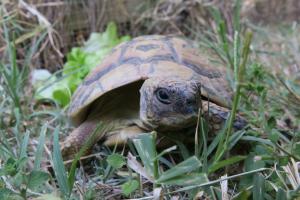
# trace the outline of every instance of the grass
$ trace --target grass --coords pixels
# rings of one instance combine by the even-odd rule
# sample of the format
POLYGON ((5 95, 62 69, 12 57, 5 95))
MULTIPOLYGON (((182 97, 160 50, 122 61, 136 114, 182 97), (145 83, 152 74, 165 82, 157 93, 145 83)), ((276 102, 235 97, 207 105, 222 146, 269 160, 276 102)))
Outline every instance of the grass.
POLYGON ((295 72, 283 72, 285 66, 294 65, 299 69, 298 48, 295 41, 299 42, 297 25, 281 30, 275 27, 273 31, 250 24, 241 24, 239 16, 239 1, 236 2, 232 19, 234 34, 229 36, 227 28, 228 23, 218 9, 211 10, 216 29, 208 29, 200 33, 202 47, 217 56, 222 63, 233 70, 232 85, 235 91, 235 95, 230 116, 222 131, 212 141, 208 138, 205 122, 200 113, 198 128, 195 135, 195 147, 191 150, 180 141, 176 141, 176 145, 165 149, 156 149, 156 134, 144 134, 130 142, 127 150, 111 149, 101 145, 90 161, 80 159, 85 148, 78 154, 69 168, 65 164, 60 156, 59 138, 61 134, 68 133, 70 128, 60 108, 51 104, 39 104, 30 98, 31 91, 28 92, 30 62, 42 43, 45 34, 40 34, 34 45, 27 47, 25 57, 20 60, 15 42, 19 33, 11 34, 11 23, 0 21, 7 47, 0 62, 1 75, 0 83, 0 199, 113 199, 128 198, 151 199, 163 196, 167 199, 175 198, 184 199, 206 197, 213 199, 250 199, 297 199, 300 195, 299 165, 300 155, 299 108, 299 81, 295 72), (240 111, 249 122, 247 129, 237 131, 233 129, 234 118, 240 111), (277 42, 282 49, 278 50, 277 42), (253 31, 253 40, 251 34, 249 30, 253 31), (267 51, 263 45, 268 45, 267 51))

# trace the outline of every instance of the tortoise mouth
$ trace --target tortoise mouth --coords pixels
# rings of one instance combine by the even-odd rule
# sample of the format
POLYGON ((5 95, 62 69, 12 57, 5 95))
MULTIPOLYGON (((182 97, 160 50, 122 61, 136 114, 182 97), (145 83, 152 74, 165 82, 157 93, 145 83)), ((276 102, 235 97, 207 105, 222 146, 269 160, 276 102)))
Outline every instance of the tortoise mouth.
MULTIPOLYGON (((202 101, 213 102, 212 99, 210 99, 207 97, 203 95, 201 95, 200 98, 200 103, 202 101)), ((214 103, 215 103, 215 102, 214 101, 214 103)))
POLYGON ((203 108, 204 105, 208 105, 209 107, 209 103, 210 103, 214 104, 219 105, 219 103, 214 101, 211 99, 203 95, 201 95, 201 97, 199 99, 198 108, 203 108))
MULTIPOLYGON (((195 115, 193 119, 189 120, 189 121, 187 124, 186 122, 181 124, 175 123, 158 123, 162 121, 156 122, 150 120, 152 119, 142 120, 141 119, 142 125, 142 126, 145 130, 152 131, 154 130, 160 132, 175 132, 183 130, 194 126, 197 122, 197 116, 195 115)), ((169 117, 168 120, 168 121, 172 121, 169 117)))

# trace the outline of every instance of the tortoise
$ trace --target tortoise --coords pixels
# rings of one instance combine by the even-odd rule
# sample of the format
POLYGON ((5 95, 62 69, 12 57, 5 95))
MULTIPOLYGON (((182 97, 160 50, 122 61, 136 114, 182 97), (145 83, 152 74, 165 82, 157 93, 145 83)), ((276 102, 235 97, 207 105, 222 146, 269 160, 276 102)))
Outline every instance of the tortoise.
MULTIPOLYGON (((176 134, 183 130, 195 129, 197 121, 199 107, 203 111, 205 118, 212 126, 214 131, 220 129, 220 124, 226 120, 232 101, 233 92, 227 77, 228 71, 225 67, 211 66, 208 61, 191 42, 177 37, 156 35, 141 36, 117 46, 112 51, 85 79, 75 92, 73 96, 67 113, 73 123, 78 127, 71 132, 61 144, 63 156, 74 154, 87 140, 94 130, 99 122, 106 124, 114 124, 113 129, 99 135, 93 142, 95 143, 101 139, 107 145, 125 143, 128 138, 132 138, 139 134, 154 130, 161 134, 167 133, 176 134)), ((236 120, 235 127, 243 127, 244 120, 236 120)))

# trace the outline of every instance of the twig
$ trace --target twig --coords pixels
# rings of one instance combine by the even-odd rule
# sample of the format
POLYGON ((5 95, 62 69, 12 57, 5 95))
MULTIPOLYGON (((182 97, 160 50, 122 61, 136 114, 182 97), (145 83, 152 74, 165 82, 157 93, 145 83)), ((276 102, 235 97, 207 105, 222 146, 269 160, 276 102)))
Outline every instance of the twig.
POLYGON ((19 5, 20 7, 25 9, 33 15, 36 16, 39 22, 39 24, 46 28, 48 35, 50 43, 52 47, 60 57, 63 57, 63 55, 60 51, 56 46, 54 43, 54 39, 53 35, 56 34, 57 34, 53 28, 52 27, 51 23, 47 20, 45 16, 40 13, 33 5, 30 5, 23 0, 19 0, 19 5))

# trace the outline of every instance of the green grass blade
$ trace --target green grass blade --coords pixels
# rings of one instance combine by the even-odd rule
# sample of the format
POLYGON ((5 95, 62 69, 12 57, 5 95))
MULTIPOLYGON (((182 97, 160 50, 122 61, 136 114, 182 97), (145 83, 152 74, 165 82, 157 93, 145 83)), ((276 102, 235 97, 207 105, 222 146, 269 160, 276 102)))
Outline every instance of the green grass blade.
POLYGON ((265 188, 265 178, 263 176, 258 173, 254 176, 253 184, 254 188, 253 186, 253 200, 264 200, 265 188))
POLYGON ((45 142, 46 134, 48 125, 46 122, 46 124, 42 126, 40 133, 40 136, 39 136, 37 149, 35 153, 34 170, 36 170, 40 169, 41 162, 43 154, 43 151, 45 142))
POLYGON ((237 31, 235 31, 234 36, 234 44, 233 49, 234 53, 233 51, 234 68, 233 71, 234 69, 234 80, 238 80, 238 67, 240 63, 240 57, 239 53, 240 43, 240 39, 239 32, 237 31))
POLYGON ((249 198, 251 195, 251 189, 250 192, 248 188, 246 189, 245 189, 240 192, 234 196, 233 195, 232 200, 240 200, 251 199, 249 198))
MULTIPOLYGON (((207 173, 208 170, 207 165, 207 158, 209 154, 207 152, 207 139, 208 131, 207 127, 205 127, 206 124, 203 117, 202 109, 199 109, 198 114, 198 119, 195 136, 195 155, 198 159, 202 161, 203 165, 202 166, 202 172, 207 173), (202 153, 201 155, 201 151, 202 149, 202 153)), ((202 105, 201 101, 200 104, 201 105, 202 105)))
POLYGON ((218 179, 216 180, 210 181, 206 183, 194 185, 188 186, 186 186, 177 190, 173 192, 169 192, 165 194, 170 194, 182 191, 190 190, 196 188, 212 185, 220 183, 221 181, 234 179, 235 178, 239 178, 243 176, 248 176, 255 173, 265 171, 270 171, 270 169, 266 168, 261 168, 259 169, 253 170, 246 172, 238 174, 237 174, 223 178, 218 179))
POLYGON ((12 147, 8 141, 6 137, 6 132, 2 131, 0 131, 0 154, 2 158, 8 158, 10 157, 15 158, 14 152, 12 147))
POLYGON ((214 19, 214 21, 218 24, 222 23, 223 20, 220 12, 219 9, 213 7, 212 6, 209 10, 214 19))
POLYGON ((7 47, 9 58, 9 59, 11 66, 12 73, 11 74, 11 80, 15 87, 17 85, 16 82, 18 78, 18 71, 16 59, 16 49, 13 40, 10 39, 9 34, 9 30, 7 28, 6 23, 3 23, 3 27, 5 40, 7 44, 8 48, 7 47))
POLYGON ((274 144, 268 139, 259 138, 254 136, 244 136, 240 139, 247 141, 255 141, 269 146, 276 147, 275 144, 274 144))
POLYGON ((60 149, 59 140, 59 127, 58 127, 54 130, 53 145, 53 157, 52 159, 54 172, 56 176, 57 182, 61 191, 65 198, 70 196, 71 189, 69 188, 67 176, 67 172, 66 172, 62 157, 60 149))
POLYGON ((26 132, 22 141, 20 151, 19 157, 22 158, 27 157, 27 150, 29 138, 29 133, 30 135, 29 131, 26 131, 26 132))
POLYGON ((153 134, 146 133, 138 136, 137 138, 133 139, 133 142, 135 147, 146 170, 149 174, 155 178, 159 177, 157 176, 159 175, 155 172, 159 169, 157 169, 157 164, 154 164, 157 162, 155 158, 157 157, 157 154, 155 146, 155 135, 153 134))
POLYGON ((234 4, 233 15, 233 27, 235 31, 236 29, 236 31, 240 32, 241 28, 240 17, 241 4, 241 0, 236 0, 234 4))
POLYGON ((91 148, 91 146, 95 143, 96 137, 97 139, 97 140, 102 137, 103 134, 108 131, 108 127, 103 125, 105 124, 103 122, 99 122, 97 126, 91 135, 88 139, 80 149, 78 153, 76 154, 74 159, 72 162, 67 181, 68 183, 68 188, 73 188, 73 187, 75 180, 75 174, 77 166, 77 164, 81 157, 82 156, 86 153, 87 150, 91 148))
POLYGON ((5 66, 1 64, 0 68, 4 78, 6 84, 6 88, 8 92, 16 107, 21 111, 21 106, 18 91, 22 85, 18 84, 20 83, 19 72, 17 65, 16 53, 16 49, 14 43, 10 41, 9 35, 9 31, 6 26, 6 23, 3 23, 4 37, 7 44, 8 48, 9 63, 10 67, 5 66))
POLYGON ((220 134, 219 132, 220 136, 219 143, 218 143, 216 152, 213 158, 214 160, 214 162, 218 162, 222 157, 224 154, 226 148, 225 144, 226 132, 228 126, 229 126, 228 124, 229 122, 227 118, 225 125, 225 129, 222 130, 220 134))
POLYGON ((210 167, 209 168, 208 173, 209 171, 209 175, 210 174, 223 167, 228 166, 241 161, 247 158, 246 156, 234 156, 229 158, 225 160, 223 160, 221 161, 216 163, 210 167))
MULTIPOLYGON (((39 46, 44 40, 48 33, 49 32, 45 31, 41 33, 40 34, 40 35, 36 41, 35 41, 27 52, 25 58, 24 66, 26 67, 26 70, 28 70, 30 65, 31 60, 34 55, 37 51, 39 46)), ((24 74, 23 77, 28 77, 28 74, 26 74, 22 73, 24 74)), ((25 70, 24 68, 23 72, 25 70)))
POLYGON ((47 172, 36 170, 32 170, 34 171, 31 171, 29 175, 27 184, 26 184, 28 188, 33 190, 37 188, 46 182, 49 178, 49 174, 47 172))
POLYGON ((193 156, 188 159, 182 162, 168 170, 162 173, 158 179, 157 178, 157 183, 163 183, 163 182, 174 178, 178 176, 184 175, 185 173, 189 173, 197 169, 202 165, 198 158, 195 156, 193 156))
POLYGON ((218 146, 214 162, 218 162, 221 159, 225 152, 228 148, 229 139, 233 129, 233 125, 237 111, 238 106, 241 94, 241 86, 244 79, 243 77, 244 77, 246 65, 248 59, 252 37, 252 33, 248 32, 246 35, 245 41, 243 46, 242 59, 242 63, 239 68, 238 71, 238 76, 236 82, 235 94, 234 96, 232 108, 229 118, 226 122, 225 129, 226 131, 225 140, 222 139, 218 146))
POLYGON ((208 147, 207 154, 210 155, 211 155, 211 154, 222 140, 222 138, 224 138, 225 131, 223 130, 222 130, 218 132, 216 136, 211 142, 208 147))
POLYGON ((15 85, 17 84, 13 82, 13 78, 10 71, 8 70, 6 66, 4 66, 0 61, 0 74, 1 72, 3 79, 4 77, 4 84, 5 82, 4 88, 5 86, 6 92, 7 92, 14 103, 14 107, 16 107, 20 109, 19 97, 17 93, 15 85))
POLYGON ((166 154, 171 152, 177 149, 177 146, 172 146, 170 147, 166 149, 165 149, 154 158, 154 160, 159 160, 159 158, 166 154))
POLYGON ((183 143, 184 142, 178 141, 174 141, 176 142, 176 146, 178 146, 179 151, 182 156, 182 157, 184 160, 190 157, 191 156, 187 148, 183 143))
POLYGON ((206 173, 193 173, 189 174, 185 174, 180 176, 178 176, 174 178, 168 179, 164 181, 158 182, 161 184, 168 185, 172 185, 185 186, 199 184, 206 183, 209 181, 206 173))
POLYGON ((278 190, 276 194, 276 200, 287 200, 287 192, 281 188, 278 188, 278 190))
POLYGON ((228 61, 227 60, 227 58, 222 48, 219 47, 219 45, 217 45, 204 37, 202 38, 201 39, 201 43, 203 46, 207 46, 208 48, 213 50, 216 55, 224 62, 228 61))
POLYGON ((246 131, 242 130, 240 131, 238 131, 234 133, 230 136, 228 146, 228 150, 232 149, 244 135, 245 133, 246 135, 246 131))

